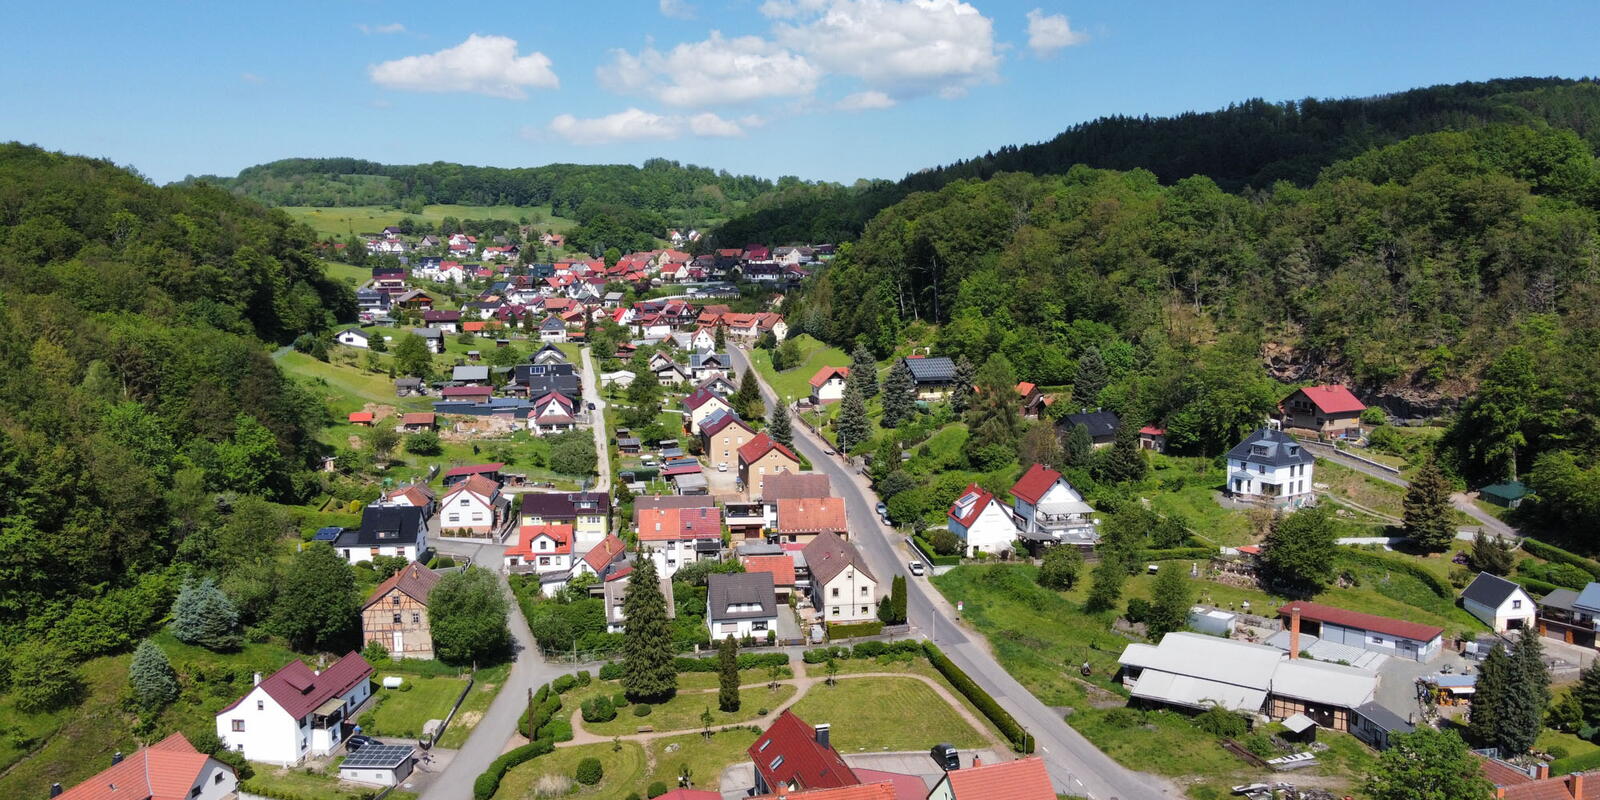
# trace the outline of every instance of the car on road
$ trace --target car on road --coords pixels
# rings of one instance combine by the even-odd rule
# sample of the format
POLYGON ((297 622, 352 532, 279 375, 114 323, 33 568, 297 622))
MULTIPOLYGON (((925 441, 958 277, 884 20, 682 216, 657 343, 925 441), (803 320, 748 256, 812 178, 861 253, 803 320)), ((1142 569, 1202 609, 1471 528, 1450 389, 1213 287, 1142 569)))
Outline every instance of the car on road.
POLYGON ((346 741, 346 747, 349 752, 354 752, 368 745, 380 745, 383 743, 378 740, 364 735, 357 734, 349 737, 346 741))
POLYGON ((881 516, 887 516, 887 507, 885 503, 879 502, 876 506, 876 512, 881 516))
POLYGON ((592 411, 596 410, 596 404, 593 402, 588 402, 587 405, 588 410, 592 411))
POLYGON ((908 567, 912 575, 917 576, 923 576, 925 569, 923 562, 915 560, 909 562, 908 567))
POLYGON ((836 455, 836 451, 832 448, 823 450, 827 456, 832 456, 836 455))

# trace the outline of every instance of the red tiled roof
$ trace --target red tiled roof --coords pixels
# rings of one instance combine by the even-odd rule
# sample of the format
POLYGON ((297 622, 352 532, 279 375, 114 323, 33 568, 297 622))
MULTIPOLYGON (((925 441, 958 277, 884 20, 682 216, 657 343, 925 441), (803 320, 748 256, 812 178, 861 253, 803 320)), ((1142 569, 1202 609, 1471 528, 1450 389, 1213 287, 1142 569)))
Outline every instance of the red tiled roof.
POLYGON ((626 544, 617 536, 612 533, 584 555, 583 560, 593 570, 598 573, 608 564, 623 556, 626 551, 626 544))
MULTIPOLYGON (((899 800, 925 798, 928 788, 920 776, 861 768, 856 768, 854 773, 864 782, 860 789, 872 789, 883 784, 889 784, 892 788, 892 792, 885 796, 899 800)), ((868 799, 886 795, 867 795, 868 799)), ((826 790, 830 791, 844 791, 842 790, 826 790)))
POLYGON ((798 457, 790 450, 780 443, 772 439, 768 433, 764 431, 757 435, 739 449, 738 453, 741 460, 746 463, 753 463, 763 457, 770 451, 776 449, 795 463, 799 463, 798 457))
POLYGON ((742 559, 746 572, 767 572, 772 574, 774 585, 780 587, 787 586, 792 587, 795 583, 795 566, 793 557, 788 555, 765 555, 761 556, 747 556, 742 559))
POLYGON ((1534 782, 1534 778, 1496 759, 1480 757, 1481 766, 1485 777, 1497 787, 1507 787, 1534 782))
POLYGON ((363 608, 367 608, 380 600, 391 591, 398 588, 401 592, 426 606, 429 595, 441 576, 421 563, 412 562, 379 585, 369 597, 363 608))
POLYGON ((717 508, 702 507, 698 508, 655 508, 638 511, 638 539, 642 541, 669 541, 682 539, 721 538, 721 511, 717 508))
POLYGON ((453 468, 444 473, 444 477, 452 477, 462 475, 470 475, 480 473, 484 473, 499 472, 505 465, 499 462, 490 463, 478 465, 465 465, 453 468))
POLYGON ((777 529, 781 532, 795 532, 800 533, 830 531, 836 532, 847 531, 846 512, 843 499, 836 497, 817 498, 784 498, 777 500, 777 529))
POLYGON ((662 477, 668 477, 689 474, 697 474, 703 471, 698 461, 695 462, 669 466, 662 470, 662 477))
POLYGON ((1016 386, 1016 390, 1019 395, 1026 396, 1035 390, 1037 386, 1033 383, 1024 381, 1018 383, 1016 386))
POLYGON ((722 796, 719 792, 681 788, 675 789, 657 797, 656 800, 721 800, 722 796))
POLYGON ((181 733, 174 733, 159 742, 135 751, 120 763, 109 767, 59 795, 59 800, 184 800, 192 787, 199 779, 210 757, 197 751, 181 733))
POLYGON ((1144 426, 1139 431, 1140 434, 1145 435, 1165 435, 1165 430, 1164 429, 1152 426, 1144 426))
POLYGON ((1062 477, 1060 473, 1035 462, 1029 469, 1017 482, 1011 489, 1011 494, 1016 498, 1032 504, 1037 504, 1044 494, 1062 477))
POLYGON ((566 555, 572 552, 572 524, 567 523, 520 526, 517 544, 506 551, 504 555, 516 555, 528 560, 537 555, 566 555), (543 535, 553 540, 555 544, 554 549, 536 551, 532 549, 533 542, 543 535))
MULTIPOLYGON (((302 718, 330 699, 340 696, 371 676, 373 669, 358 653, 351 651, 319 675, 302 661, 293 661, 262 681, 259 687, 294 719, 302 718)), ((253 690, 220 711, 219 715, 239 705, 253 690)))
POLYGON ((351 412, 348 416, 348 421, 352 423, 365 422, 372 422, 374 419, 374 412, 351 412))
POLYGON ((434 412, 414 412, 404 414, 401 421, 403 425, 433 425, 436 421, 436 416, 434 412))
POLYGON ((1367 407, 1343 385, 1331 385, 1304 387, 1298 391, 1306 396, 1318 409, 1327 414, 1361 412, 1367 407))
POLYGON ((442 396, 446 398, 459 397, 490 397, 493 393, 493 388, 485 386, 455 386, 442 388, 442 396))
MULTIPOLYGON (((773 800, 777 798, 787 798, 791 800, 904 800, 921 798, 921 791, 911 796, 899 791, 897 783, 886 780, 871 783, 799 792, 786 792, 781 795, 761 795, 751 800, 773 800)), ((920 786, 924 786, 920 778, 913 776, 899 776, 913 780, 920 786)), ((872 772, 883 775, 891 774, 868 770, 859 770, 857 774, 872 772)))
POLYGON ((449 504, 449 499, 462 492, 468 492, 480 496, 486 500, 491 500, 498 494, 500 487, 497 482, 483 474, 479 473, 470 475, 465 481, 457 483, 445 496, 445 503, 449 504))
POLYGON ((792 783, 802 790, 833 788, 858 785, 860 781, 836 751, 817 742, 814 729, 789 710, 784 710, 761 736, 746 750, 768 787, 786 786, 792 783))
POLYGON ((970 483, 947 512, 948 517, 962 525, 969 527, 979 516, 987 505, 994 500, 993 494, 974 483, 970 483), (958 514, 960 507, 960 500, 972 494, 977 495, 964 516, 958 514))
POLYGON ((961 800, 1055 800, 1056 796, 1043 761, 1036 756, 1012 761, 981 765, 945 773, 955 797, 961 800))
POLYGON ((822 367, 810 380, 810 385, 814 388, 819 388, 836 375, 847 380, 850 371, 848 367, 822 367))
POLYGON ((1327 623, 1425 642, 1442 635, 1443 629, 1439 627, 1393 619, 1334 607, 1312 602, 1291 602, 1279 608, 1278 613, 1286 619, 1291 615, 1291 609, 1298 608, 1302 620, 1327 623))

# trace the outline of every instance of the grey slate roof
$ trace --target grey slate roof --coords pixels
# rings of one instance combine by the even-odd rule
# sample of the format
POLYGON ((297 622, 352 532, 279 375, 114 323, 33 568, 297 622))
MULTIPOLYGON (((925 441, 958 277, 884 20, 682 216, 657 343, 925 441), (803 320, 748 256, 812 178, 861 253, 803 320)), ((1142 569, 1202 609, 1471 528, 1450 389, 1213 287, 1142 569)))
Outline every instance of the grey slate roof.
POLYGON ((710 619, 716 621, 747 619, 757 619, 776 616, 775 588, 772 574, 765 572, 751 573, 715 574, 708 575, 708 603, 710 619), (756 610, 729 612, 727 607, 737 604, 759 604, 756 610))
POLYGON ((1281 431, 1264 428, 1259 428, 1227 453, 1227 459, 1275 467, 1315 463, 1315 457, 1309 452, 1293 437, 1281 431), (1257 445, 1265 449, 1263 453, 1254 452, 1257 445))
POLYGON ((1574 606, 1581 609, 1593 611, 1600 611, 1600 583, 1591 582, 1581 591, 1574 602, 1574 606))
POLYGON ((1355 709, 1356 713, 1377 727, 1391 733, 1405 733, 1413 731, 1413 725, 1389 709, 1374 701, 1363 704, 1355 709))
POLYGON ((907 358, 901 359, 906 363, 914 382, 918 384, 942 384, 952 382, 955 376, 955 364, 947 357, 924 357, 922 358, 907 358))
POLYGON ((1462 592, 1462 598, 1476 602, 1495 609, 1509 597, 1521 589, 1519 585, 1504 578, 1485 572, 1480 572, 1462 592))
POLYGON ((1570 589, 1558 588, 1547 594, 1539 603, 1540 607, 1561 609, 1569 612, 1574 610, 1574 605, 1578 597, 1578 593, 1570 589))
POLYGON ((1067 431, 1080 424, 1085 426, 1091 438, 1095 440, 1101 440, 1114 437, 1121 424, 1120 420, 1116 414, 1110 411, 1098 410, 1091 412, 1086 410, 1080 413, 1066 415, 1063 424, 1067 431))
POLYGON ((848 567, 853 565, 856 570, 875 582, 877 580, 854 545, 846 541, 831 531, 825 531, 817 536, 802 549, 806 562, 810 569, 814 585, 820 587, 831 581, 848 567))
POLYGON ((427 527, 423 508, 408 506, 368 506, 363 511, 360 528, 345 530, 333 544, 337 548, 415 545, 427 527))
POLYGON ((465 365, 452 367, 452 380, 466 382, 487 382, 489 378, 489 366, 465 365))

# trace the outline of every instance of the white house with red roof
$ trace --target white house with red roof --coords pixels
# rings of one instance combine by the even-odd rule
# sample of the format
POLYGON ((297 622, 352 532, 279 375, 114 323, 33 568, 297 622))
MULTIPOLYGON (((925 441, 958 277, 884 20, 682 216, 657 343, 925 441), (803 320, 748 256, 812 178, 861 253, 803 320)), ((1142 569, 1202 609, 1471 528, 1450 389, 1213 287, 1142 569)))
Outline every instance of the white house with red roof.
POLYGON ((237 776, 231 767, 199 751, 180 733, 175 733, 112 763, 108 768, 55 796, 53 800, 223 800, 237 793, 238 783, 237 776))
POLYGON ((831 728, 829 724, 809 725, 790 710, 784 710, 746 751, 755 766, 755 794, 779 793, 847 787, 862 784, 861 780, 838 752, 830 746, 831 728))
POLYGON ((846 367, 824 367, 811 377, 809 382, 811 387, 811 399, 814 404, 822 404, 841 400, 844 394, 850 370, 846 367))
POLYGON ((1011 761, 984 764, 977 760, 970 768, 947 771, 927 796, 927 800, 1054 800, 1057 796, 1043 761, 1036 756, 1011 761))
POLYGON ((1091 516, 1094 510, 1059 472, 1036 463, 1011 488, 1014 504, 1013 509, 1017 527, 1023 539, 1044 544, 1071 544, 1081 547, 1091 547, 1099 541, 1098 530, 1091 516))
POLYGON ((1298 388, 1280 403, 1282 427, 1313 431, 1321 437, 1361 436, 1360 418, 1367 406, 1348 389, 1338 384, 1298 388))
POLYGON ((573 528, 572 524, 520 525, 516 544, 506 550, 504 554, 504 565, 510 572, 565 573, 573 567, 573 528))
POLYGON ((584 574, 592 574, 602 578, 626 564, 627 548, 623 540, 614 534, 608 534, 603 540, 588 551, 574 566, 573 575, 584 574))
POLYGON ((457 484, 439 501, 441 532, 465 531, 475 534, 486 534, 497 531, 510 519, 510 499, 503 495, 498 482, 480 474, 476 474, 457 484))
POLYGON ((963 555, 970 556, 979 551, 993 555, 1014 549, 1019 532, 1010 510, 1004 503, 998 501, 991 493, 974 483, 968 485, 947 512, 947 528, 963 542, 963 555))
POLYGON ((576 425, 575 408, 574 401, 556 391, 551 391, 534 401, 533 407, 528 413, 527 422, 529 431, 537 435, 555 434, 574 429, 576 425))
POLYGON ((717 412, 733 412, 732 406, 725 398, 707 389, 698 389, 686 397, 683 402, 687 413, 687 426, 690 433, 700 436, 702 423, 717 412))
POLYGON ((714 507, 637 508, 637 539, 641 546, 651 553, 658 566, 658 573, 668 578, 684 565, 703 559, 715 560, 721 557, 723 528, 721 509, 714 507))
POLYGON ((216 732, 226 748, 243 754, 247 760, 286 766, 297 764, 309 756, 329 756, 344 740, 357 710, 369 697, 373 668, 358 654, 352 651, 320 673, 297 659, 263 680, 257 673, 255 685, 248 693, 216 714, 216 732))

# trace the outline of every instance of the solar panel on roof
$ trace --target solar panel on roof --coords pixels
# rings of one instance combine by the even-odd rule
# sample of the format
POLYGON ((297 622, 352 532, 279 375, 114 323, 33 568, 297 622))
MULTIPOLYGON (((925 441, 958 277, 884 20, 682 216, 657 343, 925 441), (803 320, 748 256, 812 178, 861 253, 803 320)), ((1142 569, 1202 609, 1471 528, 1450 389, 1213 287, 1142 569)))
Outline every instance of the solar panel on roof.
POLYGON ((346 756, 340 768, 387 768, 397 766, 402 763, 414 753, 415 748, 407 745, 382 745, 370 744, 346 756))

